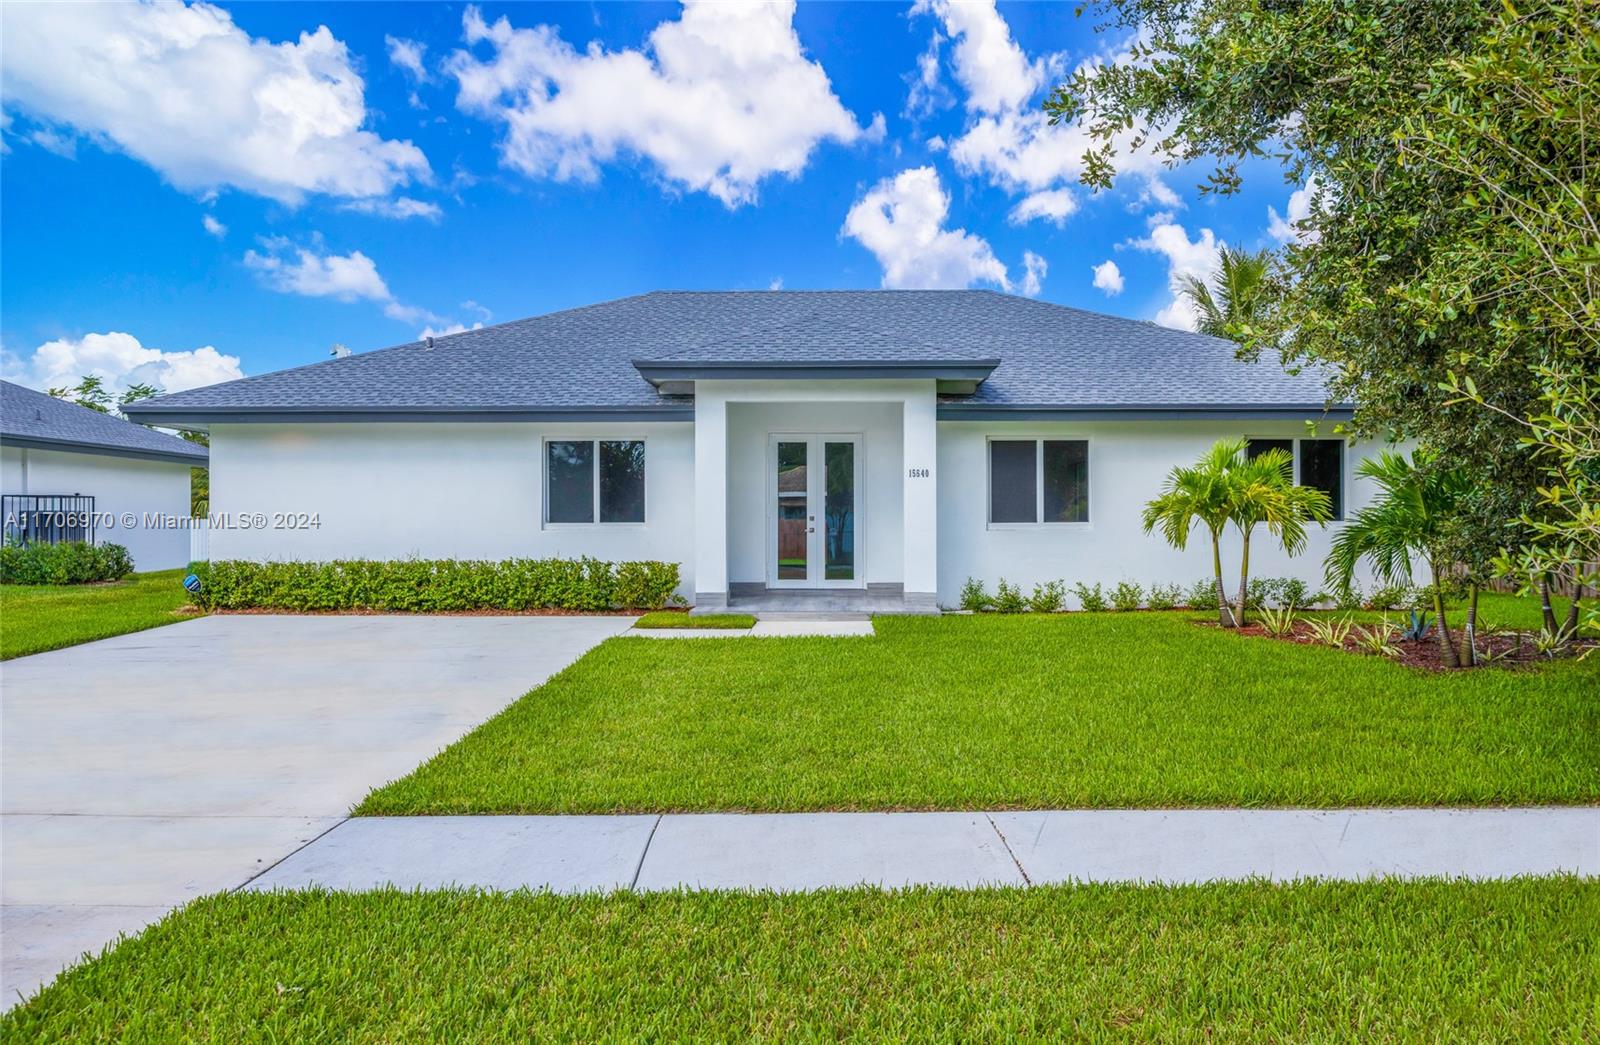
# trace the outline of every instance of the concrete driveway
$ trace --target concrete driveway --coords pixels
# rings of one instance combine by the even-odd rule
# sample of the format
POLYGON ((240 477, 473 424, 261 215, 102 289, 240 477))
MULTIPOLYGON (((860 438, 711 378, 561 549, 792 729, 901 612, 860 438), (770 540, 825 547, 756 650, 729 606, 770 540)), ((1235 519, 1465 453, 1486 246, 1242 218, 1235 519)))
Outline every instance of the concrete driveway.
POLYGON ((0 672, 0 1005, 13 1005, 78 957, 198 896, 240 885, 334 826, 371 788, 407 772, 604 639, 627 629, 632 620, 615 617, 216 616, 6 662, 0 672))

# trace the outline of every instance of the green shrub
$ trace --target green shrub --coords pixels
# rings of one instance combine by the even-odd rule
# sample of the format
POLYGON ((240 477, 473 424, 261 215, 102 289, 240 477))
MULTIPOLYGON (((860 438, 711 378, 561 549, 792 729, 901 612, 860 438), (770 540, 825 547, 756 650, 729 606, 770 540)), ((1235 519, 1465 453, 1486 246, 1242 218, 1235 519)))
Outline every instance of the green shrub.
POLYGON ((1060 610, 1065 597, 1065 586, 1063 581, 1055 580, 1046 583, 1036 584, 1028 601, 1029 607, 1033 612, 1044 613, 1053 613, 1060 610))
POLYGON ((997 590, 993 603, 993 608, 997 611, 1003 613, 1018 613, 1025 612, 1028 607, 1028 603, 1019 586, 1010 584, 1002 577, 998 582, 997 590))
POLYGON ((1249 582, 1247 593, 1247 601, 1249 609, 1260 610, 1267 608, 1275 603, 1281 590, 1282 580, 1275 578, 1252 578, 1249 582))
POLYGON ((1098 582, 1091 587, 1081 582, 1075 582, 1073 586, 1074 593, 1078 599, 1082 610, 1090 612, 1098 612, 1106 609, 1107 603, 1101 586, 1098 582))
POLYGON ((614 564, 590 558, 575 560, 514 559, 497 562, 470 560, 345 560, 325 562, 255 562, 228 560, 192 564, 191 569, 201 582, 201 591, 191 599, 205 609, 269 608, 302 611, 362 609, 420 613, 492 609, 508 610, 557 609, 594 612, 615 609, 659 609, 682 601, 675 593, 679 583, 679 564, 649 561, 614 564))
POLYGON ((1406 586, 1381 586, 1373 590, 1365 601, 1365 609, 1383 611, 1407 608, 1413 603, 1413 596, 1410 588, 1406 586))
POLYGON ((0 583, 35 585, 64 585, 119 580, 133 572, 133 562, 126 548, 118 544, 93 545, 85 542, 66 542, 57 544, 34 543, 26 545, 7 544, 0 548, 0 583))
POLYGON ((1130 611, 1139 609, 1144 600, 1144 594, 1142 589, 1138 584, 1127 581, 1121 581, 1113 588, 1110 598, 1112 604, 1117 611, 1130 611))
POLYGON ((1188 590, 1184 602, 1187 607, 1193 609, 1213 609, 1217 607, 1218 599, 1215 579, 1208 577, 1195 582, 1188 590))
POLYGON ((1280 607, 1285 609, 1298 610, 1306 608, 1317 600, 1304 581, 1298 578, 1288 578, 1282 580, 1277 593, 1280 607))
POLYGON ((960 604, 962 608, 974 612, 980 612, 990 607, 994 601, 987 592, 982 581, 969 577, 962 587, 960 597, 960 604))
POLYGON ((1152 610, 1170 610, 1175 608, 1184 597, 1180 586, 1176 584, 1163 584, 1155 583, 1150 586, 1147 602, 1148 607, 1152 610))

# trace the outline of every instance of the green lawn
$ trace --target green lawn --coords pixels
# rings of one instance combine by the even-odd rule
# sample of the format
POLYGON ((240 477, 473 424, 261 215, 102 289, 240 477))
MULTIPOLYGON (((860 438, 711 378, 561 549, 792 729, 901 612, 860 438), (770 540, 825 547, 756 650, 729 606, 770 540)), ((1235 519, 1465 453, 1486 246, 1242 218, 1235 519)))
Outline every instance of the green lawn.
POLYGON ((181 582, 186 570, 180 569, 131 575, 122 581, 100 584, 70 585, 0 585, 0 659, 8 659, 191 619, 195 615, 175 612, 189 603, 181 582))
POLYGON ((1600 984, 1600 882, 1557 878, 1502 882, 1244 883, 1188 887, 1080 886, 968 891, 836 891, 810 894, 682 893, 570 897, 457 893, 237 894, 206 898, 64 977, 0 1021, 6 1042, 149 1040, 293 1042, 764 1039, 1252 1041, 1592 1041, 1600 984))
POLYGON ((711 614, 700 616, 692 616, 686 613, 670 611, 656 611, 644 614, 635 622, 634 627, 642 629, 725 629, 734 630, 751 628, 755 623, 755 617, 747 614, 711 614))
POLYGON ((1059 807, 1450 805, 1600 801, 1600 656, 1536 670, 1429 673, 1350 653, 1234 635, 1198 625, 1182 612, 878 619, 874 639, 797 638, 745 643, 663 643, 634 638, 611 639, 408 776, 373 791, 356 810, 359 814, 550 813, 698 810, 968 809, 1059 807))

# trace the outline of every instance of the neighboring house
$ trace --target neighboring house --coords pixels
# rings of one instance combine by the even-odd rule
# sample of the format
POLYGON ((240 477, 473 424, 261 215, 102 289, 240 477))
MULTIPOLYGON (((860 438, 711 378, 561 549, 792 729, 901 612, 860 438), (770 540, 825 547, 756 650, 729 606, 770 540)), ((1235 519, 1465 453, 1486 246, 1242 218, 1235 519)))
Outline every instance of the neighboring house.
POLYGON ((0 493, 3 497, 4 532, 7 540, 84 541, 125 545, 139 571, 178 568, 189 562, 190 532, 181 522, 190 516, 190 468, 208 466, 205 447, 8 382, 0 382, 0 493))
MULTIPOLYGON (((1190 463, 1217 438, 1243 436, 1289 446, 1299 480, 1328 489, 1342 514, 1364 503, 1370 492, 1352 479, 1353 461, 1371 447, 1347 448, 1331 429, 1350 409, 1325 403, 1325 384, 1315 372, 1288 373, 1274 360, 1237 362, 1230 342, 988 291, 651 293, 151 399, 127 408, 139 420, 211 433, 213 513, 265 516, 267 528, 212 527, 212 556, 257 559, 556 556, 670 560, 682 564, 685 594, 702 607, 747 603, 773 589, 870 589, 878 603, 915 609, 955 604, 967 576, 1029 585, 1047 579, 1189 583, 1211 572, 1203 538, 1184 553, 1141 531, 1140 512, 1174 465, 1190 463)), ((1305 556, 1290 561, 1260 533, 1251 551, 1255 576, 1301 576, 1316 586, 1332 533, 1317 529, 1305 556)))

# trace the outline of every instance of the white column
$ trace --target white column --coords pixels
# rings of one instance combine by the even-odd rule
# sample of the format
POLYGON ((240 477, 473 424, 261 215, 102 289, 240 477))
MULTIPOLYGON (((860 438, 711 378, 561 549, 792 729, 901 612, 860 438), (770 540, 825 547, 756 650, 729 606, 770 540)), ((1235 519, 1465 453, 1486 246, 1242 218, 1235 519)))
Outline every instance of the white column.
POLYGON ((924 391, 906 397, 903 403, 903 520, 904 592, 908 604, 928 609, 937 608, 937 436, 935 383, 929 380, 924 391))
POLYGON ((707 383, 701 382, 696 395, 694 445, 695 471, 694 502, 694 579, 696 607, 713 609, 726 607, 728 594, 727 573, 727 421, 725 400, 719 395, 706 389, 707 383))

